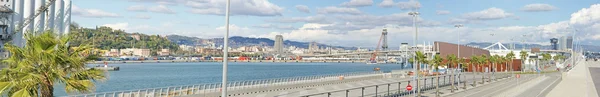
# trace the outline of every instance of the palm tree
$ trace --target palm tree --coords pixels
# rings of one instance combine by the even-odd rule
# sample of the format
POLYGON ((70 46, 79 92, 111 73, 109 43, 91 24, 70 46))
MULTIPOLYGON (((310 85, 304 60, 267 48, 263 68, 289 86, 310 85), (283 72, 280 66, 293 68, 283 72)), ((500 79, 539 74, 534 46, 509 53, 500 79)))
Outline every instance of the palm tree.
POLYGON ((491 81, 492 74, 489 74, 492 72, 493 64, 495 64, 495 60, 496 61, 494 57, 495 56, 491 56, 487 57, 488 59, 486 61, 487 64, 488 62, 488 73, 489 77, 488 75, 488 81, 492 82, 491 81))
POLYGON ((512 69, 514 69, 512 64, 513 62, 514 57, 515 59, 515 53, 514 55, 513 51, 512 51, 505 56, 510 60, 510 65, 509 63, 510 67, 510 70, 511 72, 515 70, 512 69))
MULTIPOLYGON (((427 63, 426 57, 427 58, 424 54, 425 53, 423 53, 419 51, 417 51, 416 54, 416 58, 415 62, 417 63, 417 72, 415 73, 420 73, 420 66, 421 68, 420 64, 423 63, 427 63)), ((416 81, 417 88, 418 94, 418 96, 421 96, 420 88, 418 88, 419 86, 419 81, 416 81)), ((419 76, 417 76, 417 80, 419 80, 419 76)))
POLYGON ((461 73, 464 79, 463 78, 464 82, 463 85, 463 89, 466 89, 466 85, 467 81, 466 79, 466 75, 462 74, 463 71, 466 72, 466 70, 469 66, 470 65, 472 64, 466 63, 466 60, 462 58, 457 59, 460 60, 457 62, 461 64, 464 63, 466 64, 460 65, 461 67, 461 71, 462 69, 461 73))
POLYGON ((542 59, 544 62, 545 63, 544 66, 548 65, 550 60, 552 59, 552 56, 550 54, 546 53, 542 54, 543 59, 542 57, 542 59))
POLYGON ((553 58, 553 59, 555 62, 559 62, 560 58, 561 55, 555 55, 553 58))
POLYGON ((6 43, 4 48, 10 52, 8 59, 1 61, 8 67, 0 70, 0 94, 5 94, 14 97, 27 97, 31 96, 42 97, 53 97, 54 85, 61 84, 65 85, 65 90, 69 93, 74 92, 78 92, 82 93, 89 92, 95 87, 93 81, 105 79, 103 72, 95 69, 86 69, 84 64, 96 58, 96 56, 91 54, 91 45, 84 45, 72 46, 68 44, 71 35, 65 37, 56 35, 48 31, 46 32, 31 34, 32 33, 25 34, 25 39, 27 42, 24 47, 20 47, 6 43))
POLYGON ((430 63, 435 71, 435 72, 439 72, 436 74, 437 80, 438 85, 437 83, 436 86, 436 97, 437 97, 441 96, 439 94, 439 74, 440 76, 439 71, 439 66, 444 66, 444 64, 442 64, 443 60, 439 55, 435 55, 433 59, 430 62, 430 63))
MULTIPOLYGON (((477 56, 471 56, 471 58, 469 62, 471 64, 469 64, 472 68, 472 73, 475 74, 476 74, 477 69, 476 68, 475 66, 478 64, 479 57, 477 56)), ((473 86, 476 86, 476 81, 474 80, 473 82, 473 86)), ((473 76, 473 80, 474 78, 475 79, 475 76, 473 76)))
POLYGON ((522 63, 521 70, 522 72, 523 70, 523 68, 522 68, 525 63, 526 59, 527 61, 528 53, 524 51, 521 51, 520 53, 521 63, 522 61, 521 65, 522 63))
POLYGON ((452 71, 451 72, 451 76, 450 80, 451 84, 451 92, 454 92, 455 87, 454 84, 454 70, 450 68, 454 68, 455 65, 457 61, 457 57, 453 54, 449 55, 447 55, 446 58, 447 62, 451 65, 448 68, 448 70, 452 71))
POLYGON ((478 62, 480 66, 482 71, 481 70, 482 76, 482 84, 486 83, 485 82, 484 78, 485 80, 485 74, 483 68, 484 70, 485 64, 486 66, 489 61, 487 56, 486 55, 482 55, 478 58, 478 62))

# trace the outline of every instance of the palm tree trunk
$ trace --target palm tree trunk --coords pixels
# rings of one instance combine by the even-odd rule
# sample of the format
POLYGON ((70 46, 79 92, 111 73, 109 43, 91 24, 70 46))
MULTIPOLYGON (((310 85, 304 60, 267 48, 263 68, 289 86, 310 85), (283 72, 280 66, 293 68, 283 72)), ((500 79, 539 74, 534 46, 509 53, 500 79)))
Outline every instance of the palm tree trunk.
POLYGON ((436 97, 440 97, 439 92, 439 80, 440 76, 439 78, 439 73, 435 76, 437 76, 437 80, 436 89, 436 97))
POLYGON ((476 86, 476 82, 475 78, 476 80, 475 76, 476 72, 476 68, 474 64, 472 64, 474 65, 470 67, 473 67, 472 74, 473 72, 473 86, 476 86))
POLYGON ((42 83, 43 82, 41 85, 41 90, 40 88, 41 95, 39 96, 44 97, 54 97, 53 95, 53 91, 54 91, 52 83, 49 81, 46 75, 44 75, 42 81, 43 79, 42 83))
POLYGON ((454 74, 454 70, 452 66, 451 69, 451 76, 450 80, 451 84, 451 92, 454 92, 455 87, 454 84, 454 76, 455 78, 454 74))

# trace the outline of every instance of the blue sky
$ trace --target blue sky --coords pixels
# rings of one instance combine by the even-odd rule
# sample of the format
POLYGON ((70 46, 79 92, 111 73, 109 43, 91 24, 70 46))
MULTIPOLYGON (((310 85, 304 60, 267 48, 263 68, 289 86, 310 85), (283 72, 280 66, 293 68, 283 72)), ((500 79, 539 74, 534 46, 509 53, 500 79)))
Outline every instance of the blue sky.
MULTIPOLYGON (((411 43, 414 30, 412 26, 412 17, 407 14, 417 8, 420 13, 418 20, 420 42, 443 41, 458 43, 458 33, 461 32, 461 42, 515 42, 526 41, 533 43, 548 44, 549 38, 571 35, 576 29, 578 38, 585 44, 591 44, 600 40, 600 5, 596 5, 600 0, 579 0, 575 1, 567 0, 424 0, 420 1, 414 0, 232 0, 231 22, 232 36, 262 37, 273 38, 277 35, 283 35, 285 40, 307 41, 346 46, 375 46, 383 28, 387 28, 390 33, 388 38, 390 46, 394 47, 403 42, 411 43), (464 28, 454 28, 454 24, 465 24, 464 28)), ((107 26, 132 32, 151 34, 169 35, 173 34, 206 38, 223 37, 225 0, 74 0, 74 14, 73 21, 85 27, 107 26), (105 2, 113 2, 109 4, 105 2)))

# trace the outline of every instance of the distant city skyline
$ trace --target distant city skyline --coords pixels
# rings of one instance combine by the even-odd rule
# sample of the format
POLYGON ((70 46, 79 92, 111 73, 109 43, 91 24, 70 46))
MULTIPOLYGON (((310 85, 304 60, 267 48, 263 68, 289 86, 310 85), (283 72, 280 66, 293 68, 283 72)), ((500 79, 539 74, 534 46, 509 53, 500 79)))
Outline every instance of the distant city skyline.
MULTIPOLYGON (((461 43, 476 42, 524 42, 549 45, 548 39, 571 35, 573 31, 577 30, 575 41, 582 40, 581 44, 593 44, 600 41, 600 27, 596 26, 600 21, 600 5, 592 5, 600 2, 596 0, 562 1, 530 0, 526 1, 518 0, 489 1, 483 0, 435 1, 424 0, 420 1, 412 0, 307 0, 298 1, 281 0, 232 0, 231 36, 259 37, 275 39, 274 35, 281 35, 288 40, 307 42, 313 41, 326 44, 337 44, 341 46, 370 47, 376 46, 381 31, 384 27, 388 29, 388 41, 389 47, 398 47, 403 42, 412 43, 414 30, 411 16, 406 14, 412 9, 419 8, 419 43, 437 41, 458 43, 457 34, 461 31, 461 43), (463 28, 459 29, 453 28, 454 24, 465 24, 463 28)), ((131 32, 136 32, 149 34, 170 35, 172 34, 205 38, 221 38, 224 31, 224 0, 206 0, 202 2, 187 0, 80 0, 73 2, 73 21, 84 27, 107 26, 131 32), (99 4, 112 1, 111 8, 99 4)))

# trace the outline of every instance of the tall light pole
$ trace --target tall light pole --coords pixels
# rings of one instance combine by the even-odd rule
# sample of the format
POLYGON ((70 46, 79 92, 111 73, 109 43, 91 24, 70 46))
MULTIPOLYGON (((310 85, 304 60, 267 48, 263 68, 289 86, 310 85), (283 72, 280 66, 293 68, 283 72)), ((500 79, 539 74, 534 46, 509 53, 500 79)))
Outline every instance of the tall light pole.
MULTIPOLYGON (((416 12, 409 12, 408 14, 413 16, 413 26, 415 29, 414 37, 414 41, 413 42, 415 47, 417 47, 416 51, 415 49, 415 54, 413 62, 416 64, 413 64, 413 74, 415 74, 415 77, 413 77, 413 81, 415 82, 417 87, 416 88, 416 92, 417 90, 420 94, 419 85, 418 87, 419 83, 418 78, 419 76, 418 69, 420 66, 417 60, 416 52, 419 50, 417 46, 418 36, 418 28, 416 22, 417 24, 417 18, 418 20, 417 16, 421 13, 414 11, 416 12)), ((415 96, 419 96, 421 95, 417 95, 415 96)), ((414 94, 414 91, 413 92, 414 94)))
MULTIPOLYGON (((459 59, 460 61, 462 58, 460 55, 460 31, 456 31, 458 32, 458 42, 457 46, 458 50, 457 52, 457 56, 459 59)), ((462 24, 458 24, 453 27, 459 28, 464 26, 462 24)), ((456 70, 458 70, 458 66, 454 68, 456 68, 456 70)), ((455 89, 450 90, 453 92, 454 90, 455 89)), ((461 63, 457 64, 460 65, 460 64, 461 63)), ((459 73, 461 73, 460 71, 459 73)), ((460 77, 459 75, 458 77, 460 77)), ((454 78, 456 78, 455 76, 454 78)), ((460 80, 459 81, 460 83, 460 80)))
POLYGON ((222 77, 222 83, 221 90, 222 88, 221 97, 228 97, 227 94, 227 69, 228 61, 228 50, 229 26, 229 20, 230 4, 230 0, 227 0, 226 9, 226 24, 225 22, 226 32, 224 38, 223 55, 223 60, 222 77))

